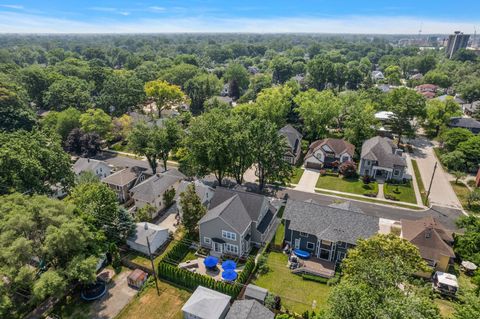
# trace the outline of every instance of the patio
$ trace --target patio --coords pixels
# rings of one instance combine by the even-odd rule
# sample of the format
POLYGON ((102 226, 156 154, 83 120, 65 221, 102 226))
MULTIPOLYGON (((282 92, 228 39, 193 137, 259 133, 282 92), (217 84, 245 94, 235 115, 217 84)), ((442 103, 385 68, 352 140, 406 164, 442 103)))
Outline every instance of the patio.
POLYGON ((326 278, 333 278, 335 275, 335 263, 330 262, 313 257, 312 257, 307 260, 299 259, 300 267, 293 269, 291 273, 298 274, 302 274, 302 273, 314 275, 326 278))
MULTIPOLYGON (((217 281, 223 280, 222 277, 223 268, 221 263, 217 264, 215 269, 211 269, 206 267, 204 263, 205 258, 199 256, 199 258, 180 263, 178 266, 179 268, 183 268, 188 270, 199 274, 208 276, 212 278, 217 281)), ((236 267, 235 272, 239 273, 242 271, 241 267, 236 267)))

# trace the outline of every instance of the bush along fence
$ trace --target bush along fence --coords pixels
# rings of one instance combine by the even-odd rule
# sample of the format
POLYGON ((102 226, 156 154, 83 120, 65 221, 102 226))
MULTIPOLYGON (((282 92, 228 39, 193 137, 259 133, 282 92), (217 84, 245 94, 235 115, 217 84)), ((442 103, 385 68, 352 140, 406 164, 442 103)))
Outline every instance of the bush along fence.
MULTIPOLYGON (((188 271, 188 270, 179 268, 175 265, 163 261, 158 264, 158 276, 163 279, 188 289, 193 290, 200 285, 220 292, 231 296, 235 298, 238 296, 243 286, 248 280, 255 267, 255 261, 253 256, 248 258, 243 270, 239 275, 236 281, 232 283, 217 281, 210 277, 188 271)), ((179 253, 182 248, 179 248, 175 253, 175 254, 179 253)), ((175 248, 170 251, 173 252, 175 248)))

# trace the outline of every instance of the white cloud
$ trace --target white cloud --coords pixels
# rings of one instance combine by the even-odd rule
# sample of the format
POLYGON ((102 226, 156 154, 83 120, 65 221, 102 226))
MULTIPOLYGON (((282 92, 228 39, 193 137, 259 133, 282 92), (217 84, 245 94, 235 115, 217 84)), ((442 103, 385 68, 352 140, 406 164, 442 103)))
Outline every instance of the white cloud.
POLYGON ((19 10, 24 8, 25 7, 21 5, 11 4, 4 4, 0 5, 0 7, 2 7, 12 9, 19 9, 19 10))
POLYGON ((286 17, 258 19, 250 18, 234 18, 196 17, 189 18, 179 17, 166 17, 155 19, 139 19, 134 21, 124 22, 113 19, 101 19, 89 22, 56 18, 38 15, 13 12, 0 12, 0 32, 7 33, 163 33, 186 32, 234 32, 257 33, 298 33, 302 32, 315 33, 345 33, 368 34, 416 34, 421 20, 423 24, 423 34, 436 33, 450 33, 457 29, 466 32, 471 32, 474 24, 470 21, 454 21, 432 20, 413 17, 380 17, 351 16, 338 18, 286 17))
POLYGON ((157 12, 165 12, 166 10, 166 8, 164 7, 156 6, 152 6, 148 8, 150 10, 148 11, 157 12))

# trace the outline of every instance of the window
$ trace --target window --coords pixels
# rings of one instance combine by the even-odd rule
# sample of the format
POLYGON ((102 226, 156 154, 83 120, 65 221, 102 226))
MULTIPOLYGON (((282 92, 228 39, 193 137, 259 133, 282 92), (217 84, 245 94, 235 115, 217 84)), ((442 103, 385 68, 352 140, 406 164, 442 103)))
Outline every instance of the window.
POLYGON ((209 244, 211 244, 211 239, 208 237, 204 237, 204 243, 209 244))
POLYGON ((344 242, 338 242, 337 246, 341 248, 347 248, 347 244, 344 242))
POLYGON ((394 175, 399 175, 399 170, 394 170, 394 175))
POLYGON ((366 163, 369 167, 371 163, 370 164, 370 160, 367 160, 366 163))
POLYGON ((227 242, 226 247, 227 252, 234 253, 234 254, 238 254, 238 246, 236 245, 230 244, 228 243, 227 242))
POLYGON ((314 250, 315 246, 316 245, 312 242, 307 242, 307 249, 312 250, 314 250))
POLYGON ((342 261, 345 257, 345 253, 343 252, 338 252, 337 257, 337 261, 342 261))
POLYGON ((235 241, 236 239, 236 235, 235 233, 223 230, 222 231, 222 237, 226 239, 233 240, 235 241))
POLYGON ((308 237, 308 233, 300 232, 300 236, 303 237, 308 237))
POLYGON ((349 157, 348 159, 348 156, 343 156, 341 161, 344 162, 348 161, 349 157))

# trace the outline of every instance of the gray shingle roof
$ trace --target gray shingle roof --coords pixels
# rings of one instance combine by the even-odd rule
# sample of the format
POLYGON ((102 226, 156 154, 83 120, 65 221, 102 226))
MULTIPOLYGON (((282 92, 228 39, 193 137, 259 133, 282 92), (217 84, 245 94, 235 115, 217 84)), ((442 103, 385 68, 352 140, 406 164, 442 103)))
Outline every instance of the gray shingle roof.
POLYGON ((320 205, 315 203, 288 199, 283 218, 290 221, 289 227, 290 229, 314 235, 318 238, 336 242, 340 241, 352 244, 355 244, 358 239, 363 238, 368 238, 377 233, 379 229, 379 221, 378 217, 366 215, 357 211, 343 209, 339 208, 320 205))
POLYGON ((245 290, 244 296, 258 300, 265 300, 266 297, 268 293, 268 290, 264 288, 252 284, 248 284, 245 290))
POLYGON ((128 241, 134 242, 141 245, 147 246, 147 236, 151 242, 159 233, 164 232, 168 232, 168 228, 153 224, 146 222, 136 223, 136 229, 132 236, 128 238, 128 241))
POLYGON ((120 186, 124 186, 137 179, 137 178, 141 172, 145 172, 147 169, 135 166, 135 167, 126 168, 112 174, 102 179, 102 181, 108 184, 110 184, 120 186))
POLYGON ((178 201, 180 197, 180 194, 184 192, 186 190, 187 186, 193 183, 194 183, 195 187, 195 191, 197 195, 201 200, 204 199, 205 195, 208 191, 212 191, 213 193, 213 189, 199 181, 190 182, 186 181, 182 181, 179 185, 176 192, 175 199, 178 201))
POLYGON ((456 127, 472 129, 480 129, 480 122, 472 118, 455 117, 450 119, 449 126, 452 127, 456 127))
POLYGON ((378 136, 372 138, 365 141, 362 146, 361 158, 374 161, 378 161, 378 166, 389 168, 393 168, 394 165, 403 166, 407 166, 406 159, 402 156, 394 153, 396 148, 394 144, 390 139, 378 136))
POLYGON ((80 157, 75 163, 74 162, 73 169, 74 173, 78 175, 79 174, 83 172, 88 171, 95 172, 97 166, 102 164, 106 166, 110 165, 106 162, 98 160, 80 157))
POLYGON ((196 316, 200 318, 207 318, 216 319, 221 317, 226 308, 228 308, 231 297, 216 291, 206 288, 202 286, 198 286, 197 288, 182 308, 182 312, 183 311, 196 316))
POLYGON ((300 148, 301 145, 296 145, 296 140, 301 141, 302 137, 302 136, 292 125, 288 124, 287 125, 283 127, 279 130, 279 134, 285 137, 287 141, 288 145, 292 151, 296 154, 300 148))
POLYGON ((225 319, 274 319, 275 316, 273 312, 272 312, 255 300, 236 300, 232 305, 225 319))
POLYGON ((238 195, 243 205, 250 216, 252 220, 256 221, 259 217, 260 213, 265 201, 267 201, 266 197, 262 195, 244 191, 238 190, 229 189, 221 187, 217 187, 215 190, 215 193, 210 204, 209 209, 211 209, 222 203, 226 200, 234 196, 234 195, 238 195))
POLYGON ((141 183, 132 188, 131 191, 133 193, 132 197, 135 199, 140 200, 147 202, 153 202, 157 197, 162 196, 164 192, 182 179, 182 177, 177 175, 173 172, 168 171, 163 173, 159 173, 147 179, 141 183))
POLYGON ((200 219, 199 224, 207 222, 216 218, 220 218, 227 224, 237 231, 238 233, 242 234, 252 221, 241 200, 238 195, 234 195, 226 200, 220 204, 211 209, 200 219))

